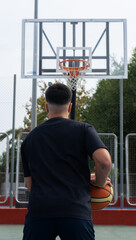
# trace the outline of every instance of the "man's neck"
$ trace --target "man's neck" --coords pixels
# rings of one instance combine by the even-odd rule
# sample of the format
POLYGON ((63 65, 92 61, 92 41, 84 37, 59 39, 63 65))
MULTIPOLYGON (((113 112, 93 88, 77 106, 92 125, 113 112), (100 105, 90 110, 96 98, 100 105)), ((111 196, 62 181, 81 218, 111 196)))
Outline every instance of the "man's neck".
POLYGON ((48 119, 55 118, 67 118, 68 120, 69 117, 67 113, 62 113, 64 114, 48 114, 48 119))

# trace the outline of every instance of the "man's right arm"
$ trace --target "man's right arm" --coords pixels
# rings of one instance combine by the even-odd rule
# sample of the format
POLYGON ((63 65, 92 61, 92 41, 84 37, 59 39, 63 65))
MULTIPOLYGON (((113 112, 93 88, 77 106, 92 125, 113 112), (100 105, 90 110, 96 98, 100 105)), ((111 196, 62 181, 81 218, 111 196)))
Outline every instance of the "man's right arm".
POLYGON ((92 157, 95 163, 95 178, 96 179, 92 180, 92 184, 96 185, 97 186, 103 187, 107 182, 107 180, 111 170, 112 164, 111 158, 109 153, 106 149, 102 148, 98 148, 100 149, 95 150, 93 154, 92 153, 92 157))
POLYGON ((86 132, 85 131, 86 143, 86 147, 88 155, 94 160, 95 164, 95 173, 96 177, 93 181, 92 179, 92 184, 99 186, 103 186, 108 183, 111 186, 110 179, 107 179, 111 170, 111 168, 112 164, 110 155, 104 144, 100 138, 94 127, 88 124, 85 124, 85 128, 86 132))

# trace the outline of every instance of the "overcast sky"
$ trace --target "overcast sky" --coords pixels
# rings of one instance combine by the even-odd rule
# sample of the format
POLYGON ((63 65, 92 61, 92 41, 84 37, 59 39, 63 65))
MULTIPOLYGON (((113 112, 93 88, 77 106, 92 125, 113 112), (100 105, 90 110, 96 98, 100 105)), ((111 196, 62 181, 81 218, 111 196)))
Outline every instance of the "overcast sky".
MULTIPOLYGON (((128 23, 128 55, 130 58, 132 51, 136 45, 136 4, 135 0, 93 0, 95 1, 89 0, 82 1, 80 0, 49 0, 51 1, 43 0, 39 0, 38 17, 41 18, 126 18, 128 23)), ((34 0, 1 0, 0 9, 0 72, 0 76, 11 75, 14 73, 20 74, 21 36, 21 20, 24 18, 33 18, 34 14, 34 0)))
MULTIPOLYGON (((12 95, 11 93, 12 89, 11 80, 14 73, 16 73, 18 77, 18 86, 19 84, 20 75, 21 57, 21 23, 22 19, 33 18, 34 16, 34 0, 1 0, 0 5, 0 82, 0 103, 2 102, 5 95, 9 94, 10 100, 8 101, 12 102, 12 95), (9 84, 10 87, 8 93, 7 91, 8 85, 4 85, 3 79, 9 79, 10 83, 9 84)), ((128 57, 129 59, 134 49, 136 46, 136 0, 87 0, 83 1, 79 0, 39 0, 38 14, 38 18, 100 18, 123 18, 127 19, 128 31, 127 30, 128 42, 128 57)), ((1 123, 2 130, 4 130, 11 127, 12 119, 12 112, 10 107, 9 123, 3 125, 3 122, 5 122, 6 114, 3 119, 1 118, 2 123, 1 123)), ((23 104, 20 96, 20 102, 21 106, 27 102, 28 96, 25 92, 25 98, 22 94, 23 104)), ((22 120, 24 113, 18 115, 17 120, 18 124, 16 125, 21 125, 22 120)), ((24 80, 23 86, 26 86, 26 92, 29 92, 29 96, 31 95, 31 91, 29 91, 28 81, 26 85, 26 80, 24 80)), ((3 108, 3 105, 0 105, 6 112, 7 115, 7 108, 3 108)), ((20 80, 20 93, 21 91, 21 84, 22 80, 20 80)))

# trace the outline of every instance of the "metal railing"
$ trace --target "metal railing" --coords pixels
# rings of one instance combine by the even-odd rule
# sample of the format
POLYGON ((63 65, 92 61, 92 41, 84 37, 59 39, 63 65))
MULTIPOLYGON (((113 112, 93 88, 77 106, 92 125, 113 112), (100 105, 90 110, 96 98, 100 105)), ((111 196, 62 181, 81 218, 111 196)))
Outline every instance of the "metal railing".
POLYGON ((0 134, 2 137, 2 139, 6 139, 6 144, 5 159, 6 160, 5 165, 5 170, 4 175, 2 172, 1 174, 0 189, 0 204, 4 204, 7 200, 9 195, 9 139, 8 134, 4 132, 0 132, 0 134))
POLYGON ((17 154, 16 171, 16 181, 15 198, 17 203, 21 204, 24 203, 22 204, 27 204, 28 202, 28 190, 25 183, 24 178, 23 168, 21 159, 20 155, 21 141, 23 141, 26 136, 27 136, 28 132, 20 132, 17 139, 17 154))
POLYGON ((132 206, 136 206, 136 133, 130 133, 132 134, 128 134, 125 139, 125 146, 126 164, 126 196, 128 204, 132 206))
POLYGON ((112 202, 111 201, 110 205, 115 205, 117 203, 118 197, 118 156, 117 158, 118 154, 118 141, 117 136, 113 133, 99 133, 99 135, 101 139, 108 149, 110 153, 112 160, 112 169, 110 175, 111 181, 113 185, 114 196, 112 202))

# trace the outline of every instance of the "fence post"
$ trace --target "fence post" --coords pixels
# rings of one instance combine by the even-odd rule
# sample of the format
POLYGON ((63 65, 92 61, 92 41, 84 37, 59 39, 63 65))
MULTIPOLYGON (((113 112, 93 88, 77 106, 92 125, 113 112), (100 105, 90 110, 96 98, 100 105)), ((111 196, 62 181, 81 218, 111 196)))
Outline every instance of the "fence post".
POLYGON ((12 149, 11 164, 11 178, 10 193, 10 207, 14 206, 13 205, 13 190, 14 174, 14 149, 15 133, 15 117, 16 101, 16 75, 14 75, 14 82, 13 97, 13 114, 12 129, 12 149))
POLYGON ((123 165, 124 167, 123 160, 123 79, 120 79, 120 206, 122 210, 124 206, 124 183, 123 176, 124 178, 123 174, 124 172, 123 165))

